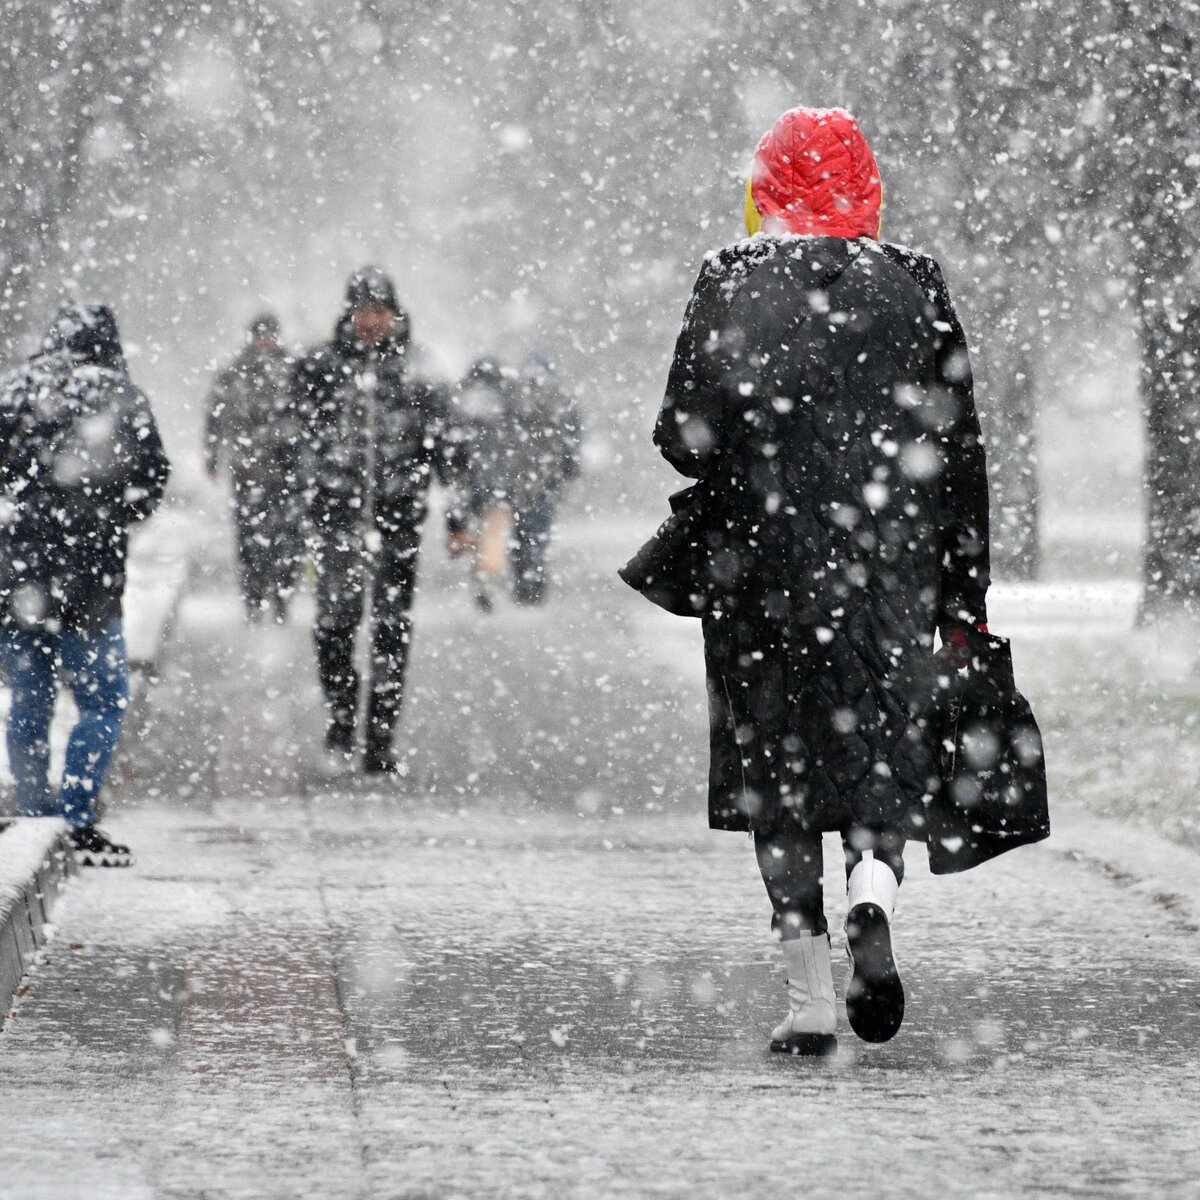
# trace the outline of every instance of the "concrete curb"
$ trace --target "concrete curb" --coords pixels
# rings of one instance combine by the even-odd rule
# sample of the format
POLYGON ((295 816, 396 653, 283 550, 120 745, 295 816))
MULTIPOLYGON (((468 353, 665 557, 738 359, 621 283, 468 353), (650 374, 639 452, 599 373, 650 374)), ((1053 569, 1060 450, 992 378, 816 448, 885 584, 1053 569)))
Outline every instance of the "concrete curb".
POLYGON ((69 845, 67 823, 59 818, 19 818, 0 833, 0 1027, 6 1021, 21 983, 46 940, 46 929, 54 906, 68 877, 75 869, 69 845))

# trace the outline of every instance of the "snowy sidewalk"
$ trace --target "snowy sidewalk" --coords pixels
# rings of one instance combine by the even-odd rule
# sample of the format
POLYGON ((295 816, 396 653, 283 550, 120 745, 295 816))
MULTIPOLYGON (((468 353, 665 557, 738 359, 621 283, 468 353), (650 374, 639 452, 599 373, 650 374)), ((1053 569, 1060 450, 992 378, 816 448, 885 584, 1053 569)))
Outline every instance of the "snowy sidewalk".
POLYGON ((860 1047, 845 1033, 841 1057, 828 1067, 771 1058, 764 1038, 781 1005, 781 976, 748 846, 663 816, 587 819, 492 803, 458 807, 383 798, 320 797, 305 804, 219 803, 202 816, 156 809, 121 827, 138 841, 139 871, 89 876, 75 884, 60 910, 61 935, 0 1045, 1 1193, 7 1197, 781 1195, 803 1170, 810 1195, 969 1196, 1188 1195, 1199 1170, 1195 927, 1192 919, 1058 841, 968 878, 931 880, 915 854, 898 920, 911 1016, 898 1040, 882 1048, 860 1047))
MULTIPOLYGON (((583 545, 562 553, 566 590, 547 611, 478 618, 460 592, 458 570, 428 555, 404 728, 410 773, 403 784, 321 783, 313 769, 321 722, 306 628, 244 630, 228 584, 188 596, 112 827, 140 856, 134 871, 81 873, 58 908, 59 932, 0 1042, 0 1195, 18 1200, 76 1197, 780 1196, 1193 1196, 1200 1173, 1197 985, 1200 917, 1193 853, 1134 823, 1094 816, 1140 777, 1149 818, 1169 811, 1183 840, 1195 786, 1175 787, 1149 758, 1168 729, 1185 755, 1200 735, 1175 718, 1196 690, 1186 673, 1161 678, 1127 628, 1128 595, 1085 584, 999 594, 994 623, 1018 637, 1018 671, 1045 724, 1055 793, 1055 836, 962 877, 932 879, 916 846, 896 919, 910 1012, 899 1038, 881 1048, 856 1044, 842 1020, 842 1054, 831 1064, 779 1060, 766 1052, 766 1033, 782 1011, 784 982, 748 840, 705 830, 702 805, 705 715, 692 623, 662 618, 605 576, 606 557, 583 545)), ((827 845, 828 908, 835 930, 844 905, 832 843, 827 845)))

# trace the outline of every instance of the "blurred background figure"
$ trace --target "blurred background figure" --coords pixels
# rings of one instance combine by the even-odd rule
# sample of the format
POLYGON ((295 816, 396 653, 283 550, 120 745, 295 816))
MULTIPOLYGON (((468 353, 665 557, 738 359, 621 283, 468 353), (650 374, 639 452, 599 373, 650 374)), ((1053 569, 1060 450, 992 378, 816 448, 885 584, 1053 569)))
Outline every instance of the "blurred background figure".
POLYGON ((453 477, 457 495, 449 516, 448 550, 453 557, 469 556, 471 581, 475 602, 481 611, 490 612, 494 606, 494 591, 504 571, 513 516, 513 499, 520 465, 520 429, 517 418, 516 381, 505 376, 497 359, 489 355, 477 358, 453 391, 452 415, 453 477))
POLYGON ((515 459, 513 466, 511 563, 513 598, 520 604, 541 604, 547 591, 546 560, 556 508, 566 484, 578 476, 582 429, 576 402, 558 385, 554 367, 544 355, 533 353, 526 358, 514 391, 516 420, 515 459))
POLYGON ((351 278, 333 339, 298 362, 293 381, 294 396, 305 425, 303 471, 317 578, 316 652, 328 713, 326 744, 331 769, 341 769, 354 755, 361 678, 355 664, 356 639, 370 591, 371 657, 364 769, 371 774, 394 774, 399 766, 392 752, 393 733, 402 702, 412 630, 411 607, 415 593, 420 536, 431 478, 445 476, 445 408, 437 391, 409 370, 410 326, 390 278, 377 268, 364 268, 351 278))
POLYGON ((128 665, 122 616, 128 526, 148 516, 158 506, 170 469, 148 401, 128 376, 114 315, 107 306, 67 304, 60 310, 39 353, 0 382, 0 661, 12 691, 7 742, 20 813, 27 816, 63 816, 71 827, 76 858, 85 865, 127 866, 133 861, 129 848, 112 843, 96 826, 98 799, 118 737, 129 696, 128 665), (69 738, 61 787, 55 792, 49 784, 49 737, 60 667, 69 680, 79 716, 69 738))
POLYGON ((216 479, 223 460, 230 473, 240 583, 247 616, 253 622, 269 607, 278 621, 285 621, 302 549, 302 507, 298 496, 297 462, 300 428, 290 393, 292 364, 280 343, 280 326, 273 314, 261 314, 249 324, 244 349, 216 377, 210 394, 205 431, 206 468, 210 478, 216 479))

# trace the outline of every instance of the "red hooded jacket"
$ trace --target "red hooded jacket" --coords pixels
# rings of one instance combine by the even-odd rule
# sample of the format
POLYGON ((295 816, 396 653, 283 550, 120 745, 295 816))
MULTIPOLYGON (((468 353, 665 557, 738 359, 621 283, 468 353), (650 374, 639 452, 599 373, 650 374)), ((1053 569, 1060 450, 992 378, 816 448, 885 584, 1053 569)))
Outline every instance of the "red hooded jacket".
POLYGON ((877 163, 855 118, 845 110, 797 107, 783 114, 758 144, 747 194, 746 219, 749 232, 808 234, 849 238, 879 237, 882 190, 877 163))

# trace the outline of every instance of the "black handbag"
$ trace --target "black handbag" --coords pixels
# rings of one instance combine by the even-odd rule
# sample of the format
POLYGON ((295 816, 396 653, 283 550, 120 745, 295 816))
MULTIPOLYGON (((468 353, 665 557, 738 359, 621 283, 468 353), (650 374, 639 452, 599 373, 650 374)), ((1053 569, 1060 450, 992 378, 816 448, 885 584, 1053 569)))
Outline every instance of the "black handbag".
POLYGON ((940 784, 924 810, 930 867, 934 875, 964 871, 1015 847, 1043 840, 1050 832, 1043 742, 1032 709, 1015 684, 1010 643, 998 636, 972 631, 968 637, 968 663, 960 671, 944 664, 940 672, 932 716, 933 731, 939 738, 940 784))
POLYGON ((711 491, 703 481, 672 494, 669 498, 671 514, 656 532, 618 572, 622 580, 655 604, 676 615, 699 617, 709 608, 715 583, 713 570, 715 546, 709 512, 711 491))

